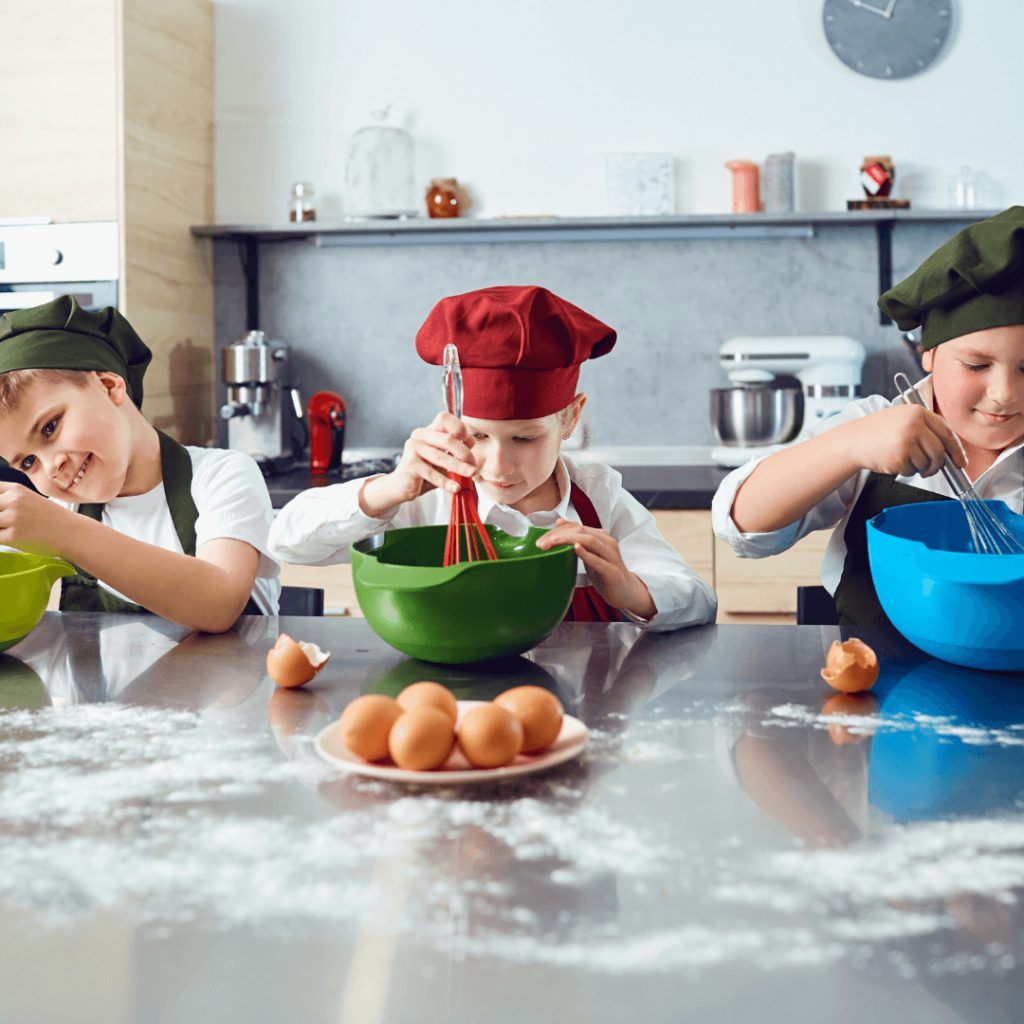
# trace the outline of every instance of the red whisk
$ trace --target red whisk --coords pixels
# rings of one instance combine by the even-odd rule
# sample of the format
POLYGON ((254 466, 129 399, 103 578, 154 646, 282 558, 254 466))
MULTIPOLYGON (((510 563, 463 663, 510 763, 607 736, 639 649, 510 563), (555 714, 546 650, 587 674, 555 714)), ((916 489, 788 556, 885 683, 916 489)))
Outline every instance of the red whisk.
MULTIPOLYGON (((464 561, 497 560, 497 554, 478 512, 476 487, 473 480, 450 471, 448 477, 459 482, 460 490, 453 496, 446 538, 443 566, 449 566, 464 561)), ((463 391, 460 365, 456 345, 448 344, 444 351, 444 384, 446 404, 450 413, 461 420, 463 391)))

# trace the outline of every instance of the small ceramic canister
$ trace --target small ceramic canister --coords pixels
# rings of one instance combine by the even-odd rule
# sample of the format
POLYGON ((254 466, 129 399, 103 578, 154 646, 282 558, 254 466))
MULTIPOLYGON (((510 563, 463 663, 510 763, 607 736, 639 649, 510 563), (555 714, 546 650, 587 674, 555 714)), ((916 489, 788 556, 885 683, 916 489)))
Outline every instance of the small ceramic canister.
POLYGON ((759 165, 749 160, 734 160, 726 163, 726 168, 732 172, 732 213, 745 213, 756 212, 760 211, 759 188, 759 165))

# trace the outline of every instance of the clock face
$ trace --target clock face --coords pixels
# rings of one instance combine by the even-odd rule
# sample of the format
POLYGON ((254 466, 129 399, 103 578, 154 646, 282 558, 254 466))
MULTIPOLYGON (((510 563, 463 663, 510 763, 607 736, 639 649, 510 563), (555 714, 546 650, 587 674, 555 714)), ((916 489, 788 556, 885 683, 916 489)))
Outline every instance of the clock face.
POLYGON ((823 26, 830 49, 847 67, 860 74, 879 79, 896 79, 909 77, 927 69, 938 56, 949 38, 953 15, 953 0, 824 0, 823 26))

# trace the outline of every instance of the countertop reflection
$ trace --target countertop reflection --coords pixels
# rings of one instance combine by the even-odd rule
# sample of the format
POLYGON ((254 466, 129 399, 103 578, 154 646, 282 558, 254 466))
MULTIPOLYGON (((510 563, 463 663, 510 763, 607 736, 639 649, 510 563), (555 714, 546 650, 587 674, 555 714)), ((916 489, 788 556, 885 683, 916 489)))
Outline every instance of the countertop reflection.
POLYGON ((412 661, 383 644, 360 618, 245 618, 227 635, 197 634, 150 616, 47 613, 34 633, 0 657, 0 851, 0 1019, 7 1021, 264 1021, 397 1022, 644 1021, 1012 1021, 1021 1014, 1022 898, 1024 894, 1024 679, 944 665, 888 634, 834 627, 719 626, 648 635, 631 625, 565 624, 528 655, 483 665, 448 667, 412 661), (445 682, 460 699, 486 699, 523 682, 548 687, 592 732, 584 755, 549 772, 501 784, 449 787, 396 785, 336 771, 319 759, 312 740, 360 692, 390 693, 422 678, 445 682), (869 698, 838 700, 819 676, 831 641, 854 633, 876 648, 883 671, 869 698), (266 675, 264 658, 281 630, 331 652, 331 659, 308 688, 278 691, 266 675))

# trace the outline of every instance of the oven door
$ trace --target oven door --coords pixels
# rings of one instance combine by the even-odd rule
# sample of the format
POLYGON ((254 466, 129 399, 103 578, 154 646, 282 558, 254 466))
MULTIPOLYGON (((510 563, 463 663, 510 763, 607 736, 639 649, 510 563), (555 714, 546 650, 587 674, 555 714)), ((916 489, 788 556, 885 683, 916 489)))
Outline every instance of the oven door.
POLYGON ((44 282, 9 284, 0 284, 0 314, 43 304, 65 294, 72 295, 83 309, 94 311, 110 306, 117 307, 117 281, 90 281, 86 282, 44 282))

